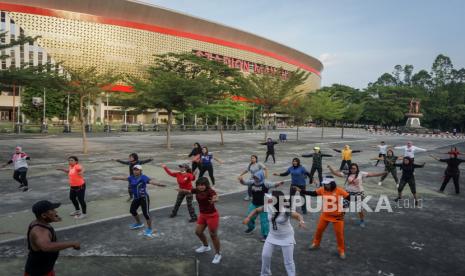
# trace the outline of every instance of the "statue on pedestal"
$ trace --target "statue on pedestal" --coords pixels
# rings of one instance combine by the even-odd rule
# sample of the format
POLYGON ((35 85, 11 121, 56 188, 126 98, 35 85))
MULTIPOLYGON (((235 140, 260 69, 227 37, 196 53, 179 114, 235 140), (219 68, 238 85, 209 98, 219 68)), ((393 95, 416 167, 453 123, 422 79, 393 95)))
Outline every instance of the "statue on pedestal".
POLYGON ((423 115, 420 111, 420 102, 419 100, 415 100, 415 98, 411 98, 409 112, 405 114, 407 118, 406 127, 409 128, 421 128, 420 124, 420 120, 419 118, 423 117, 423 115))

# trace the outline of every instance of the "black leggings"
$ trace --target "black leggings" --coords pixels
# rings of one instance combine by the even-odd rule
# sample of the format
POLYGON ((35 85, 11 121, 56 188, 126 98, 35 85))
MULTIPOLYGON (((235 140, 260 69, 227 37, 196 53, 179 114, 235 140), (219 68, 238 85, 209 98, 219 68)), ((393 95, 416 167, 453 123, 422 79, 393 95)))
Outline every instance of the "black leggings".
MULTIPOLYGON (((386 157, 386 154, 379 153, 378 157, 381 158, 382 156, 385 160, 386 157)), ((374 165, 377 166, 380 161, 381 160, 377 160, 376 164, 374 165)))
POLYGON ((150 202, 148 195, 145 196, 140 198, 134 198, 131 204, 130 208, 130 212, 132 216, 136 216, 138 215, 137 210, 140 206, 141 207, 143 215, 144 216, 146 220, 150 220, 149 208, 150 202))
POLYGON ((316 171, 317 173, 318 171, 318 176, 319 182, 318 186, 322 186, 321 185, 322 180, 323 182, 322 169, 321 167, 316 167, 312 166, 311 168, 310 175, 310 183, 313 183, 313 177, 316 171))
POLYGON ((215 185, 215 179, 213 173, 213 168, 212 164, 207 164, 209 165, 203 165, 200 167, 200 171, 199 178, 204 176, 203 175, 207 170, 212 183, 212 185, 215 185))
POLYGON ((199 162, 192 162, 192 173, 195 173, 196 169, 199 169, 199 172, 201 167, 199 162))
POLYGON ((407 184, 408 184, 412 193, 412 194, 416 194, 416 184, 414 176, 411 177, 407 179, 403 178, 400 179, 399 187, 398 188, 398 192, 401 193, 406 185, 407 184))
POLYGON ((444 176, 444 180, 441 186, 440 191, 444 191, 447 185, 451 178, 453 179, 454 187, 455 185, 455 190, 456 194, 458 194, 460 193, 459 182, 459 174, 457 174, 451 175, 447 174, 444 176))
POLYGON ((86 214, 85 189, 86 189, 85 183, 81 186, 77 187, 71 187, 70 190, 69 197, 72 202, 74 206, 76 211, 80 210, 80 206, 83 214, 86 214))
POLYGON ((26 187, 28 186, 28 182, 26 177, 27 173, 27 168, 20 168, 16 170, 15 169, 13 176, 14 179, 22 185, 26 187))
POLYGON ((271 155, 274 163, 276 163, 275 157, 275 153, 273 152, 267 152, 266 155, 265 162, 267 162, 270 155, 271 155))
POLYGON ((344 168, 347 163, 348 169, 349 170, 350 170, 351 162, 351 160, 342 160, 340 167, 340 169, 338 170, 343 171, 344 168))
POLYGON ((397 175, 397 168, 395 167, 393 168, 384 170, 388 173, 384 175, 383 175, 380 180, 381 182, 384 181, 387 177, 390 172, 393 177, 397 185, 399 183, 397 175))

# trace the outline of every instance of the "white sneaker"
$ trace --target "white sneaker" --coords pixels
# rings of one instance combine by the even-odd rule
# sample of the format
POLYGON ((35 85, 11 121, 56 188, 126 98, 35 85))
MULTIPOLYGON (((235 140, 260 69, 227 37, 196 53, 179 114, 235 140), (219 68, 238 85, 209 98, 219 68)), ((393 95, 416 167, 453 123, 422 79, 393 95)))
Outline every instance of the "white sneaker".
POLYGON ((219 254, 215 254, 214 259, 212 261, 213 264, 219 264, 222 258, 223 257, 219 254))
POLYGON ((396 184, 396 187, 399 188, 399 184, 396 184))
POLYGON ((78 219, 83 219, 87 217, 87 216, 88 215, 81 213, 77 215, 73 218, 78 219))
POLYGON ((382 182, 378 182, 378 185, 381 186, 382 184, 382 182))
POLYGON ((206 246, 202 245, 202 246, 196 249, 195 251, 198 253, 202 253, 207 252, 211 250, 211 247, 210 246, 206 246))
POLYGON ((68 215, 72 216, 76 216, 82 213, 81 212, 80 210, 76 210, 72 212, 68 215))

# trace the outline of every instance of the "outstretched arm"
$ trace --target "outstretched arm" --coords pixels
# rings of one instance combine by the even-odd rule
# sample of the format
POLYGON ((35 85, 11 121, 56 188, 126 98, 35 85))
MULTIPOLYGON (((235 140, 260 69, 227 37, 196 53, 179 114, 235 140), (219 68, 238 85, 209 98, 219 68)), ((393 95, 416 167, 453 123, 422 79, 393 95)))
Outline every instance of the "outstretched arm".
POLYGON ((420 165, 418 164, 414 164, 412 165, 416 168, 423 168, 424 167, 426 163, 424 163, 420 165))
POLYGON ((362 150, 352 150, 352 153, 358 153, 362 152, 362 150))
POLYGON ((167 174, 173 177, 174 177, 178 176, 170 170, 169 169, 165 164, 162 164, 162 168, 164 169, 167 174))
POLYGON ((417 147, 415 147, 415 150, 422 152, 424 152, 428 150, 423 148, 417 147))
POLYGON ((121 164, 128 165, 131 163, 128 161, 124 161, 119 159, 115 159, 117 160, 113 160, 121 164))
POLYGON ((127 182, 128 178, 127 177, 115 176, 111 178, 113 179, 111 180, 126 180, 127 182))
POLYGON ((64 168, 56 168, 56 170, 61 171, 67 173, 69 173, 69 170, 64 168))
POLYGON ((344 177, 344 174, 342 172, 338 171, 337 171, 331 166, 329 165, 327 166, 331 173, 336 176, 340 177, 344 177))
POLYGON ((341 150, 337 149, 332 149, 335 151, 339 153, 341 153, 341 150))
POLYGON ((139 162, 141 165, 144 164, 148 163, 154 160, 152 159, 154 158, 150 158, 148 159, 139 161, 139 162))
POLYGON ((155 180, 151 180, 147 183, 155 186, 163 187, 167 187, 165 186, 167 185, 159 183, 154 181, 155 180))
POLYGON ((305 158, 313 157, 313 154, 302 154, 301 156, 305 158))
POLYGON ((365 176, 368 177, 376 177, 385 175, 389 172, 384 171, 386 172, 376 173, 369 173, 365 176))
POLYGON ((316 197, 317 196, 319 195, 314 191, 304 191, 298 187, 296 186, 291 187, 296 191, 300 192, 302 194, 316 197))
POLYGON ((440 161, 440 158, 437 157, 431 154, 429 156, 434 159, 438 161, 440 161))

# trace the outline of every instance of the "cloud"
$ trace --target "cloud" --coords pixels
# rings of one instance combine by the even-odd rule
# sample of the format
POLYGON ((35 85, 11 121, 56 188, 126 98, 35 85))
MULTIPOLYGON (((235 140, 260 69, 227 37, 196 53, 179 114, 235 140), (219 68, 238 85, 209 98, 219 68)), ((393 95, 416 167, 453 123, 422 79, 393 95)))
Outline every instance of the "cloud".
POLYGON ((339 61, 338 57, 334 54, 330 53, 323 53, 319 55, 318 59, 323 63, 324 67, 329 67, 333 65, 338 63, 339 61))

